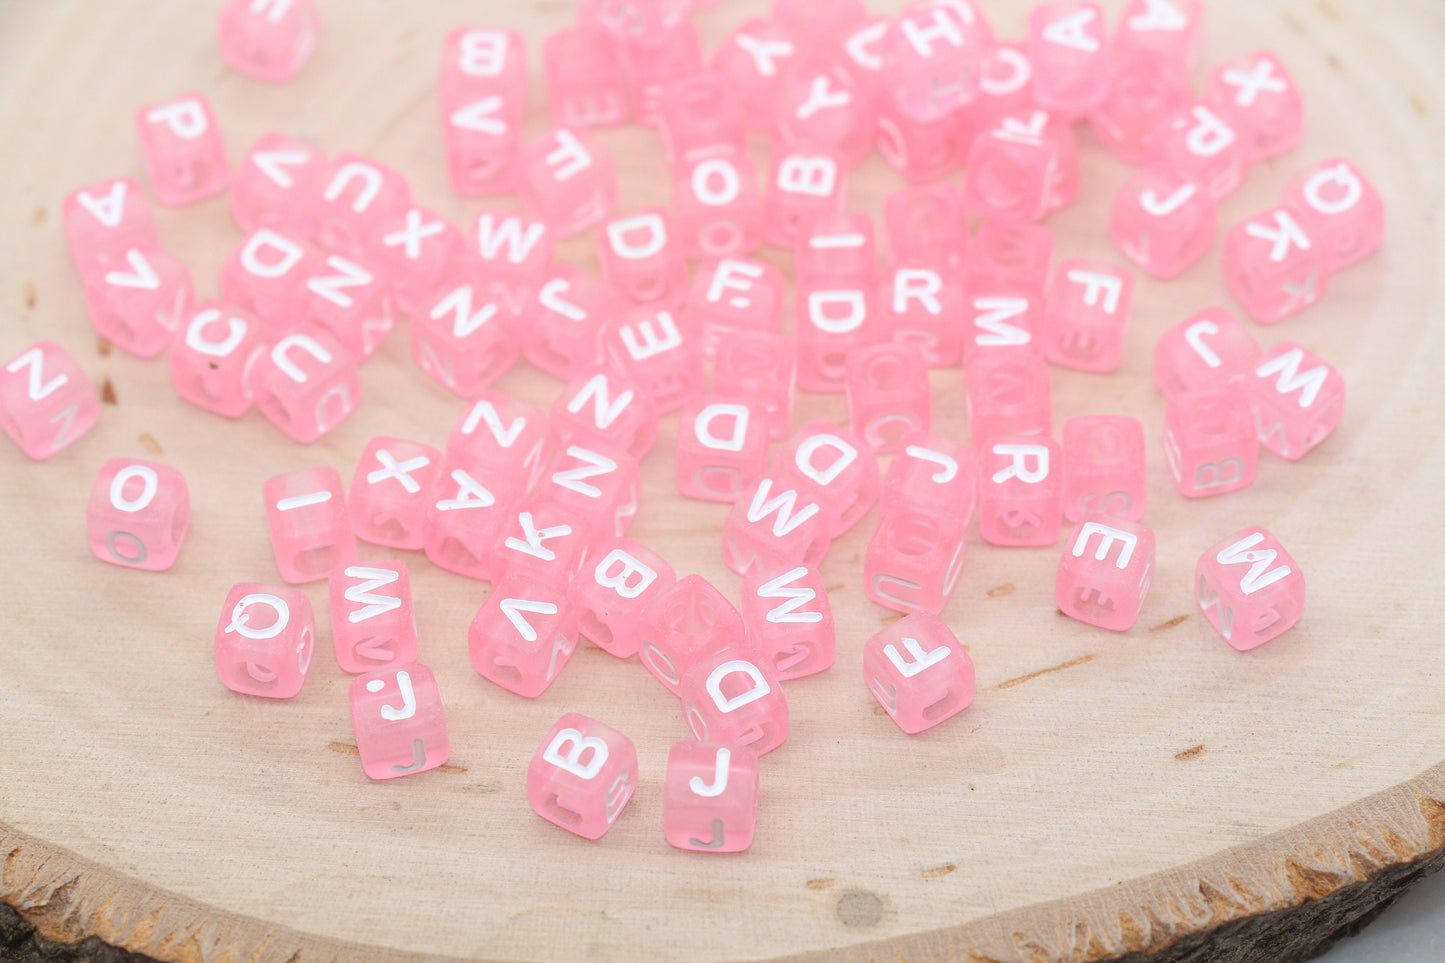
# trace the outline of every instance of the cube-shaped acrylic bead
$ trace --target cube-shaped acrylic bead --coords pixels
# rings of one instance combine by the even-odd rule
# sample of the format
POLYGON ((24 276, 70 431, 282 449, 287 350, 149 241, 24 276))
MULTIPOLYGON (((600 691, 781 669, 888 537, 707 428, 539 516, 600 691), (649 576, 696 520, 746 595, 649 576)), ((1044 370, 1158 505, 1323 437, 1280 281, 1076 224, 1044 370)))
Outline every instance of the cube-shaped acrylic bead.
POLYGON ((1261 356, 1262 351, 1246 327, 1227 309, 1215 307, 1206 309, 1167 330, 1156 343, 1153 364, 1153 374, 1156 385, 1168 400, 1188 392, 1203 390, 1241 379, 1261 356))
POLYGON ((1071 258, 1058 264, 1046 304, 1044 346, 1045 356, 1054 364, 1091 372, 1111 372, 1117 368, 1123 353, 1125 329, 1131 312, 1133 277, 1125 268, 1071 258))
POLYGON ((932 368, 952 367, 959 362, 962 352, 962 334, 958 319, 965 309, 965 293, 961 277, 940 255, 911 255, 901 262, 895 261, 891 270, 885 273, 878 298, 882 329, 891 332, 892 342, 918 352, 926 366, 932 368))
POLYGON ((319 244, 333 252, 348 257, 359 257, 381 232, 381 225, 389 217, 403 211, 411 205, 411 191, 408 181, 398 172, 360 155, 343 154, 333 158, 319 180, 320 192, 316 203, 318 220, 314 237, 319 244))
POLYGON ((791 477, 764 476, 742 494, 724 519, 722 552, 725 563, 735 572, 745 575, 756 568, 782 568, 804 563, 816 566, 820 564, 831 543, 828 520, 818 494, 791 477))
POLYGON ((1212 546, 1201 555, 1195 570, 1196 600, 1209 623, 1236 650, 1245 651, 1258 647, 1294 627, 1302 615, 1305 598, 1305 580, 1297 563, 1268 529, 1255 526, 1239 531, 1212 546))
POLYGON ((479 466, 462 456, 447 455, 432 491, 424 532, 424 549, 429 560, 440 567, 471 578, 485 579, 491 571, 491 553, 501 530, 511 519, 513 510, 522 496, 520 481, 512 474, 479 466))
POLYGON ((474 252, 477 262, 476 281, 510 316, 522 316, 530 309, 538 287, 553 268, 553 236, 545 222, 533 216, 500 213, 488 210, 477 215, 473 230, 474 252))
POLYGON ((792 248, 803 235, 811 221, 840 210, 846 187, 846 174, 839 157, 828 151, 780 146, 775 149, 764 191, 764 241, 775 246, 792 248))
POLYGON ((256 79, 279 84, 291 80, 307 63, 316 47, 320 26, 314 0, 226 0, 219 17, 219 44, 223 58, 232 69, 256 79))
MULTIPOLYGON (((655 126, 661 139, 664 158, 673 166, 675 175, 687 169, 689 163, 708 157, 726 157, 739 170, 753 170, 746 151, 747 128, 739 93, 728 77, 715 69, 705 68, 675 79, 661 87, 657 94, 655 126)), ((764 113, 757 119, 767 121, 764 113)), ((770 109, 771 101, 763 110, 770 109)))
POLYGON ((679 849, 702 852, 742 852, 749 848, 753 839, 759 799, 759 767, 756 753, 746 747, 718 742, 683 741, 673 744, 668 755, 664 794, 664 833, 669 843, 679 849))
POLYGON ((996 289, 981 284, 967 295, 962 306, 961 351, 966 370, 982 355, 993 357, 1036 354, 1040 351, 1044 325, 1044 304, 1041 296, 1001 287, 996 289))
POLYGON ((688 575, 678 580, 654 596, 643 616, 643 642, 640 655, 643 665, 671 692, 678 694, 682 679, 708 654, 730 647, 742 646, 745 641, 744 623, 737 609, 706 579, 698 575, 688 575))
POLYGON ((1011 221, 1036 221, 1055 206, 1056 189, 1065 163, 1065 139, 1073 136, 1045 111, 1035 110, 1023 114, 1004 117, 996 128, 981 133, 970 146, 964 182, 963 205, 968 213, 984 218, 1011 221))
POLYGON ((1180 494, 1191 498, 1224 494, 1248 486, 1254 479, 1258 461, 1259 443, 1248 400, 1237 386, 1219 385, 1176 396, 1167 405, 1163 447, 1171 476, 1180 494))
POLYGON ((875 603, 900 612, 924 611, 938 613, 945 607, 962 570, 965 554, 966 517, 936 509, 894 505, 883 508, 878 525, 867 547, 864 558, 865 592, 875 603))
POLYGON ((764 211, 762 194, 751 159, 743 149, 730 143, 697 148, 682 156, 674 166, 672 182, 672 220, 675 232, 685 254, 693 258, 710 258, 749 254, 762 244, 764 211))
POLYGON ((1138 521, 1144 513, 1146 484, 1145 444, 1142 425, 1137 418, 1126 416, 1080 416, 1065 421, 1062 436, 1064 503, 1065 518, 1076 523, 1086 514, 1096 514, 1138 521))
POLYGON ((1156 166, 1142 169, 1116 194, 1111 209, 1109 232, 1115 247, 1134 263, 1155 277, 1166 279, 1177 276, 1203 256, 1213 244, 1217 226, 1216 203, 1204 186, 1186 175, 1156 166))
POLYGON ((782 479, 797 481, 822 507, 830 537, 836 537, 857 524, 877 500, 881 485, 880 473, 876 460, 859 436, 820 418, 805 424, 774 452, 769 470, 782 479))
POLYGON ((129 178, 108 180, 80 188, 67 195, 63 203, 63 217, 67 243, 73 262, 83 276, 94 267, 111 260, 131 249, 152 250, 160 247, 159 237, 147 199, 139 183, 129 178))
POLYGON ((875 280, 877 271, 876 233, 873 218, 867 214, 846 211, 823 215, 806 224, 797 238, 794 254, 795 273, 800 284, 810 286, 826 286, 829 282, 868 283, 875 280))
POLYGON ((906 9, 892 22, 879 47, 883 63, 880 78, 903 113, 916 120, 929 121, 948 117, 975 99, 984 61, 993 41, 992 32, 985 18, 970 0, 953 3, 918 4, 906 9))
POLYGON ((981 535, 990 544, 1005 546, 1042 546, 1055 544, 1059 537, 1062 517, 1063 471, 1060 445, 1048 436, 1015 436, 997 436, 980 449, 979 510, 981 535))
POLYGON ((625 77, 632 115, 637 124, 657 128, 661 120, 660 111, 663 93, 670 85, 693 76, 703 69, 702 38, 697 26, 684 19, 655 45, 623 42, 621 51, 625 77))
POLYGON ((675 310, 648 306, 627 310, 602 328, 598 341, 605 361, 639 389, 660 414, 680 408, 701 392, 703 379, 702 356, 697 336, 680 328, 675 310))
POLYGON ((335 569, 329 579, 330 620, 336 658, 341 668, 350 674, 373 671, 386 666, 414 662, 417 656, 417 642, 410 577, 405 561, 391 559, 360 562, 335 569))
POLYGON ((31 459, 44 460, 61 451, 94 427, 99 415, 99 405, 94 387, 82 369, 66 351, 54 342, 42 340, 7 361, 0 372, 0 426, 31 459))
POLYGON ((361 386, 356 361, 334 336, 318 328, 304 328, 283 336, 257 359, 250 372, 249 381, 255 403, 261 413, 292 440, 305 444, 313 442, 333 429, 352 412, 360 401, 361 386))
POLYGON ((306 237, 314 232, 317 220, 320 180, 325 174, 327 159, 321 151, 307 143, 279 133, 267 133, 259 137, 234 171, 230 192, 233 218, 238 227, 248 234, 263 227, 285 234, 306 237))
POLYGON ((354 563, 357 557, 356 542, 340 476, 333 468, 312 468, 287 473, 269 478, 263 486, 263 496, 274 555, 282 578, 289 583, 298 584, 329 578, 336 569, 354 563))
POLYGON ((1151 54, 1169 62, 1182 74, 1190 72, 1197 63, 1203 39, 1205 8, 1201 0, 1130 0, 1121 13, 1114 38, 1116 58, 1151 54))
POLYGON ((560 127, 524 145, 517 158, 517 191, 526 207, 547 223, 549 229, 559 238, 569 238, 604 220, 615 207, 617 196, 616 174, 613 162, 580 128, 560 127))
POLYGON ((498 303, 477 282, 461 281, 444 286, 412 319, 409 327, 412 354, 421 370, 445 387, 461 397, 478 397, 514 365, 520 353, 516 338, 507 326, 505 315, 498 303))
POLYGON ((579 636, 618 658, 628 658, 637 653, 641 645, 647 609, 657 597, 669 590, 676 581, 674 569, 661 556, 635 541, 620 536, 600 542, 593 548, 579 575, 568 588, 568 595, 577 615, 579 636))
POLYGON ((769 416, 762 407, 740 397, 703 395, 684 406, 675 447, 676 479, 679 491, 686 497, 719 502, 735 502, 762 474, 766 465, 769 440, 769 416))
POLYGON ((834 65, 818 69, 802 70, 787 78, 779 87, 777 100, 774 106, 777 135, 782 143, 812 146, 836 152, 845 165, 854 165, 868 153, 874 141, 877 118, 873 99, 866 94, 843 67, 834 65))
POLYGON ((468 647, 472 665, 479 674, 503 688, 527 698, 535 698, 546 690, 569 661, 577 643, 575 614, 566 592, 559 586, 525 576, 511 575, 499 580, 471 623, 468 634, 468 647))
POLYGON ((744 115, 755 129, 766 130, 770 123, 778 86, 782 80, 792 73, 804 59, 806 38, 800 37, 793 27, 777 19, 752 18, 744 22, 722 41, 713 53, 711 67, 723 77, 745 108, 744 115))
POLYGON ((749 648, 782 682, 827 670, 833 663, 836 651, 835 624, 827 592, 821 575, 814 565, 798 565, 785 568, 755 568, 744 578, 741 594, 741 607, 749 648))
POLYGON ((725 331, 749 331, 776 332, 780 328, 785 290, 782 272, 774 265, 746 258, 725 257, 703 263, 694 276, 682 313, 685 326, 698 335, 704 356, 716 356, 719 335, 725 331))
POLYGON ((502 392, 488 390, 480 393, 458 421, 449 435, 446 447, 447 456, 471 468, 481 468, 495 476, 510 478, 520 494, 530 491, 540 477, 546 464, 549 425, 546 415, 537 408, 502 392))
POLYGON ((599 230, 599 259, 603 276, 620 295, 635 304, 658 304, 675 307, 681 304, 686 291, 687 271, 684 251, 667 211, 654 207, 638 213, 616 217, 603 224, 599 230))
POLYGON ((464 248, 462 232, 457 226, 429 211, 418 207, 409 207, 382 220, 369 248, 368 263, 390 283, 392 299, 397 309, 406 315, 413 315, 455 274, 464 248))
POLYGON ((966 524, 972 517, 975 507, 978 470, 974 453, 969 447, 955 440, 920 432, 906 437, 883 479, 880 503, 884 511, 897 507, 940 511, 956 516, 966 524))
POLYGON ((920 263, 953 269, 963 266, 969 243, 968 225, 960 188, 948 182, 902 188, 890 192, 884 200, 883 220, 891 264, 920 263))
POLYGON ((986 218, 979 222, 966 264, 966 285, 972 292, 987 289, 1042 296, 1047 282, 1054 249, 1053 233, 1047 226, 986 218))
POLYGON ((420 550, 424 544, 424 527, 432 489, 441 470, 441 453, 433 447, 416 442, 386 437, 377 437, 368 442, 352 480, 348 501, 353 530, 357 537, 375 544, 407 550, 420 550))
POLYGON ((1154 568, 1155 540, 1152 530, 1138 522, 1109 515, 1086 514, 1079 518, 1077 526, 1066 542, 1057 572, 1055 592, 1056 604, 1064 614, 1087 624, 1124 632, 1133 626, 1149 590, 1154 568))
POLYGON ((219 301, 205 301, 197 306, 172 344, 167 358, 172 384, 181 398, 202 408, 230 418, 238 418, 251 409, 253 399, 245 377, 251 366, 267 347, 263 324, 252 315, 219 301))
POLYGON ((167 465, 134 459, 116 458, 104 463, 92 489, 86 511, 87 527, 91 551, 101 560, 122 566, 150 571, 164 571, 174 565, 190 523, 190 499, 185 479, 179 471, 167 465))
POLYGON ((768 665, 742 645, 733 645, 705 654, 684 673, 678 692, 683 704, 683 712, 695 738, 701 741, 714 741, 743 746, 760 755, 773 751, 786 740, 789 729, 789 709, 781 684, 768 665))
POLYGON ((509 101, 525 100, 528 83, 525 38, 516 31, 490 27, 467 27, 454 28, 445 38, 438 75, 438 90, 444 100, 453 101, 469 96, 494 93, 509 101))
POLYGON ((191 273, 183 262, 160 249, 143 250, 131 247, 116 259, 96 268, 85 277, 87 313, 96 332, 125 351, 143 358, 155 357, 169 346, 180 323, 189 316, 194 296, 191 273))
POLYGON ((434 673, 425 665, 412 662, 367 672, 351 679, 349 699, 353 729, 364 772, 373 780, 389 779, 437 768, 449 759, 450 746, 443 705, 434 673))
POLYGON ((1042 107, 1072 117, 1083 116, 1101 104, 1108 94, 1110 49, 1107 26, 1103 12, 1098 4, 1071 0, 1036 4, 1030 13, 1027 52, 1034 73, 1032 88, 1035 101, 1042 107))
POLYGON ((836 278, 798 286, 795 302, 795 339, 798 360, 797 386, 806 392, 843 392, 846 386, 846 363, 850 354, 882 339, 878 314, 876 286, 871 278, 836 278))
POLYGON ((1288 152, 1300 141, 1304 124, 1304 109, 1302 96, 1293 78, 1275 55, 1267 51, 1258 51, 1237 57, 1218 65, 1210 73, 1207 100, 1239 133, 1246 162, 1252 163, 1288 152))
POLYGON ((330 333, 354 359, 363 360, 372 354, 395 326, 392 277, 372 259, 365 257, 355 259, 319 252, 308 260, 304 284, 298 296, 298 312, 311 323, 330 333))
POLYGON ((981 352, 965 363, 965 372, 970 430, 975 446, 980 448, 993 438, 1006 435, 1047 435, 1052 429, 1052 409, 1049 374, 1043 358, 1032 351, 1014 349, 981 352))
POLYGON ((625 450, 594 442, 569 444, 557 450, 537 492, 539 499, 571 510, 589 519, 598 536, 624 535, 631 524, 639 506, 641 484, 639 462, 625 450))
POLYGON ((1221 266, 1225 285, 1248 315, 1259 323, 1274 323, 1301 311, 1322 297, 1327 286, 1329 252, 1309 235, 1304 226, 1307 219, 1300 211, 1288 206, 1279 206, 1243 221, 1228 232, 1223 243, 1221 266))
POLYGON ((1187 70, 1178 60, 1152 52, 1126 52, 1117 49, 1111 67, 1109 93, 1105 100, 1089 117, 1092 129, 1105 146, 1126 163, 1140 164, 1148 157, 1152 135, 1159 125, 1192 101, 1187 70))
POLYGON ((605 522, 549 502, 534 499, 519 501, 501 526, 490 551, 482 560, 484 567, 483 577, 494 582, 508 576, 527 576, 559 588, 565 588, 581 568, 590 549, 597 539, 612 535, 605 522))
POLYGON ((609 831, 636 789, 638 780, 637 753, 633 742, 619 731, 581 714, 569 713, 561 717, 538 747, 529 764, 527 772, 527 795, 533 810, 543 818, 583 838, 596 840, 609 831))
POLYGON ((975 686, 975 673, 971 658, 944 622, 931 613, 915 612, 887 626, 870 638, 864 645, 864 677, 871 693, 900 729, 909 734, 920 733, 958 714, 973 701, 975 686))
POLYGON ((527 78, 526 45, 521 35, 511 30, 464 27, 454 30, 446 37, 439 76, 439 90, 449 177, 454 193, 464 196, 480 196, 510 190, 521 128, 527 109, 527 78))
POLYGON ((774 442, 785 438, 790 431, 795 391, 796 349, 793 341, 776 331, 720 331, 716 340, 711 386, 715 394, 748 398, 763 409, 768 417, 769 436, 774 442))
POLYGON ((912 345, 893 342, 864 348, 851 352, 845 364, 846 394, 849 423, 874 453, 894 453, 900 449, 904 437, 913 432, 929 430, 931 423, 931 399, 926 366, 921 352, 912 345))
POLYGON ((1216 201, 1230 194, 1240 185, 1249 163, 1240 136, 1226 118, 1206 104, 1192 103, 1175 110, 1164 117, 1145 140, 1145 161, 1174 171, 1203 185, 1216 201))
POLYGON ((1343 416, 1345 401, 1345 381, 1338 370, 1305 348, 1290 342, 1280 342, 1259 359, 1244 383, 1244 393, 1249 403, 1260 444, 1290 461, 1298 460, 1323 441, 1334 431, 1343 416))
POLYGON ((225 301, 254 314, 267 324, 269 333, 276 336, 291 331, 300 312, 300 296, 310 267, 314 261, 307 245, 296 239, 264 227, 254 232, 235 248, 221 268, 221 293, 225 301))
POLYGON ((603 371, 574 378, 554 403, 550 416, 554 443, 560 445, 576 439, 594 439, 624 449, 640 460, 649 451, 656 440, 658 429, 658 412, 650 397, 630 379, 603 371))
POLYGON ((876 143, 879 153, 908 183, 921 184, 932 182, 953 172, 964 163, 972 143, 969 132, 964 130, 954 115, 931 120, 918 120, 905 114, 897 100, 885 91, 880 96, 876 143))
POLYGON ((152 189, 157 199, 167 206, 185 205, 224 192, 230 180, 224 142, 207 99, 199 93, 191 93, 144 107, 137 112, 135 120, 152 189))
POLYGON ((308 597, 300 590, 254 583, 240 583, 231 588, 223 605, 214 641, 214 654, 218 677, 226 687, 238 693, 277 699, 291 698, 299 692, 307 676, 315 646, 315 627, 313 611, 308 597))
POLYGON ((1347 159, 1335 158, 1312 167, 1293 178, 1285 189, 1285 205, 1298 212, 1305 231, 1315 244, 1323 249, 1328 271, 1334 272, 1364 259, 1381 244, 1385 229, 1385 217, 1383 201, 1373 186, 1347 159))
POLYGON ((611 289, 594 274, 569 265, 555 265, 538 286, 530 314, 515 328, 511 341, 520 341, 522 354, 536 367, 556 377, 566 379, 594 370, 601 364, 598 337, 603 324, 611 315, 615 298, 611 289))

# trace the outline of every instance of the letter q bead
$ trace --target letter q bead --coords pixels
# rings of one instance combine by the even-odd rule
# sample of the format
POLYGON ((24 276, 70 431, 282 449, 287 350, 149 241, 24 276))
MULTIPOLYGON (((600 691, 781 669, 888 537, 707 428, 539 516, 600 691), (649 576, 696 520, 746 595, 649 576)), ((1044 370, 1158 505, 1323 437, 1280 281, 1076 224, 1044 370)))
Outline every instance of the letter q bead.
POLYGON ((315 630, 313 611, 306 595, 299 590, 252 583, 240 583, 232 588, 225 601, 215 638, 214 654, 219 678, 226 687, 238 693, 277 699, 291 698, 299 692, 305 680, 314 650, 315 630))
POLYGON ((635 791, 638 781, 637 752, 629 737, 612 728, 579 713, 568 713, 561 717, 535 752, 528 767, 526 783, 529 802, 539 816, 583 838, 597 840, 610 830, 635 791))
POLYGON ((101 560, 126 567, 155 571, 168 570, 174 563, 188 528, 190 519, 190 498, 184 478, 178 470, 162 464, 131 459, 119 458, 106 461, 92 489, 87 508, 87 525, 91 550, 101 560))

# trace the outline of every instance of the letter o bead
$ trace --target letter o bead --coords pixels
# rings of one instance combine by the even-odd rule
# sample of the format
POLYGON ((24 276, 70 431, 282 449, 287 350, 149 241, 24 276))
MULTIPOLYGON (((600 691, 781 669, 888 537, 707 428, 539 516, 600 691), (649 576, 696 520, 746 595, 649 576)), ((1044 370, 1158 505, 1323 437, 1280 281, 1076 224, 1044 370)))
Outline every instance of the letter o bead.
POLYGON ((627 736, 584 715, 569 712, 560 718, 533 755, 527 771, 527 795, 532 808, 541 817, 583 838, 597 840, 609 831, 636 789, 638 778, 638 764, 635 746, 627 736))
POLYGON ((315 644, 314 615, 307 595, 296 589, 252 583, 239 583, 232 588, 224 604, 215 638, 215 660, 219 678, 226 687, 238 693, 278 699, 292 698, 300 691, 310 666, 315 644))
POLYGON ((753 839, 759 800, 759 772, 757 755, 745 747, 720 743, 684 741, 673 744, 669 752, 665 780, 664 811, 664 831, 668 842, 676 848, 702 852, 740 852, 749 848, 753 839))
POLYGON ((107 461, 103 466, 92 489, 87 508, 87 525, 91 550, 101 560, 122 566, 150 571, 164 571, 174 564, 190 522, 190 499, 184 478, 178 470, 162 464, 132 459, 119 458, 107 461))
POLYGON ((965 709, 973 700, 975 688, 975 670, 970 657, 944 622, 935 615, 916 612, 882 629, 864 645, 864 674, 869 689, 894 722, 907 734, 916 734, 935 726, 965 709))

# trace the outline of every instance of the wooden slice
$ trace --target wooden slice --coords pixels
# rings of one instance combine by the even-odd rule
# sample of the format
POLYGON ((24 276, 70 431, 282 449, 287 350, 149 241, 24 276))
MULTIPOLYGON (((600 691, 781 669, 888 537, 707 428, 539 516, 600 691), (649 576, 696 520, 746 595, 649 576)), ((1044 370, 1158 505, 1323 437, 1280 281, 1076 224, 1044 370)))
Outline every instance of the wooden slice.
MULTIPOLYGON (((506 24, 527 32, 540 105, 538 39, 570 22, 572 3, 334 0, 315 60, 292 85, 267 87, 229 72, 216 53, 213 4, 182 0, 20 0, 0 5, 0 224, 0 358, 52 337, 78 357, 106 400, 97 430, 44 465, 1 444, 0 895, 53 939, 89 936, 165 959, 436 955, 484 958, 753 959, 815 953, 832 958, 1078 961, 1191 947, 1219 928, 1237 949, 1288 910, 1316 943, 1339 927, 1309 910, 1367 880, 1400 882, 1445 844, 1445 704, 1437 675, 1445 653, 1436 613, 1445 583, 1444 414, 1445 327, 1440 288, 1443 6, 1433 0, 1210 3, 1208 59, 1269 46, 1289 65, 1308 98, 1309 130, 1296 152, 1261 166, 1221 208, 1226 226, 1272 204, 1293 172, 1340 152, 1352 158, 1385 196, 1392 225, 1381 253, 1333 278, 1323 303, 1257 336, 1301 341, 1343 370, 1351 395, 1341 429, 1299 464, 1267 457, 1254 487, 1218 500, 1187 504, 1172 491, 1158 445, 1164 409, 1148 378, 1153 337, 1191 312, 1227 300, 1215 254, 1171 284, 1140 280, 1126 361, 1112 378, 1055 371, 1056 420, 1084 413, 1135 413, 1150 437, 1149 522, 1159 534, 1158 573, 1137 628, 1119 635, 1090 629, 1056 614, 1051 587, 1060 548, 1002 551, 971 538, 964 575, 945 615, 977 662, 980 693, 965 714, 919 737, 904 737, 867 694, 860 669, 862 642, 893 616, 865 601, 859 583, 871 519, 835 544, 824 569, 840 629, 837 666, 788 686, 793 736, 764 762, 762 815, 754 848, 731 858, 672 851, 661 835, 661 782, 667 747, 687 734, 678 704, 639 667, 586 648, 540 700, 520 700, 476 676, 467 661, 464 630, 488 590, 411 557, 423 656, 442 684, 454 749, 445 769, 377 785, 356 759, 342 672, 322 656, 299 697, 283 704, 237 696, 217 683, 210 649, 220 604, 232 582, 275 579, 259 493, 265 477, 309 465, 335 465, 348 478, 367 439, 383 433, 440 444, 463 405, 418 373, 398 335, 363 369, 364 407, 319 444, 299 448, 256 415, 231 424, 177 402, 162 362, 140 362, 97 342, 65 250, 58 205, 74 186, 140 171, 131 115, 140 104, 195 88, 210 95, 234 157, 269 129, 373 156, 410 176, 418 201, 465 224, 483 207, 447 191, 433 83, 442 36, 459 23, 506 24), (641 789, 610 835, 590 845, 535 817, 525 801, 523 766, 554 719, 575 709, 629 733, 641 753, 641 789), (1249 655, 1230 650, 1200 618, 1189 585, 1196 556, 1221 536, 1255 522, 1273 529, 1307 573, 1310 601, 1300 627, 1249 655), (121 454, 162 459, 190 479, 195 519, 178 566, 162 576, 123 570, 94 560, 83 537, 83 502, 102 461, 121 454)), ((636 537, 735 596, 740 581, 721 565, 718 531, 726 509, 676 497, 668 454, 676 416, 647 464, 636 537)), ((224 254, 239 240, 224 199, 157 213, 163 239, 213 296, 224 254)), ((1116 259, 1103 230, 1107 201, 1129 174, 1085 135, 1085 200, 1051 219, 1060 253, 1116 259)), ((602 135, 620 168, 625 209, 667 200, 666 174, 653 133, 629 129, 602 135)), ((872 212, 899 180, 873 157, 852 178, 850 204, 872 212)), ((932 374, 939 430, 964 435, 962 375, 932 374)), ((764 0, 729 0, 698 15, 709 41, 768 6, 764 0)), ((560 384, 521 366, 500 387, 547 405, 560 384)), ((1024 3, 986 3, 1004 37, 1022 34, 1024 3)), ((840 397, 804 396, 799 416, 844 417, 840 397)), ((566 259, 591 264, 590 238, 564 245, 566 259)))

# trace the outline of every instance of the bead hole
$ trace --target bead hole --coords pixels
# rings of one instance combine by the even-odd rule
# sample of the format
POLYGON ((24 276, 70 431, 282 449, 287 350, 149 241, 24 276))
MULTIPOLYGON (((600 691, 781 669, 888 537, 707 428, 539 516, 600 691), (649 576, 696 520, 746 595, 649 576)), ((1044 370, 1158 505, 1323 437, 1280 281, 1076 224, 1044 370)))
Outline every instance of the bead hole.
POLYGON ((939 544, 939 530, 937 524, 931 519, 922 515, 908 515, 896 519, 889 529, 889 545, 900 553, 912 557, 923 556, 933 551, 939 544))

